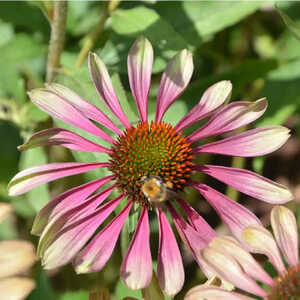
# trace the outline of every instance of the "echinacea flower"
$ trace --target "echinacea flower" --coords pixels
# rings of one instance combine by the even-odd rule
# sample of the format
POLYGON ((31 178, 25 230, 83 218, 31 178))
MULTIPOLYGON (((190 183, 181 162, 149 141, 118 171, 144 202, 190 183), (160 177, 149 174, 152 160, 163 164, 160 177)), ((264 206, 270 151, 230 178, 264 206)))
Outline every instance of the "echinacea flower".
POLYGON ((133 45, 128 56, 128 70, 130 87, 138 109, 140 121, 136 126, 131 124, 122 109, 105 65, 95 54, 89 53, 89 67, 92 79, 100 96, 121 125, 117 126, 102 111, 62 85, 52 84, 29 92, 30 98, 38 107, 52 116, 89 133, 99 138, 99 143, 92 142, 69 130, 58 128, 53 128, 41 131, 32 136, 20 149, 24 150, 38 146, 57 145, 76 151, 97 152, 107 154, 108 160, 104 162, 77 162, 55 163, 37 166, 20 172, 9 183, 9 195, 22 194, 39 185, 53 180, 99 168, 107 168, 111 174, 67 191, 54 199, 43 208, 35 219, 32 232, 40 236, 38 252, 46 269, 59 267, 72 261, 76 271, 82 273, 99 271, 106 263, 113 251, 124 223, 133 205, 138 206, 140 214, 136 229, 121 268, 121 278, 130 289, 141 289, 148 285, 152 276, 152 261, 149 242, 150 231, 148 217, 149 211, 156 211, 159 227, 159 248, 157 262, 157 277, 162 290, 169 295, 176 295, 184 283, 184 271, 180 251, 165 212, 169 211, 180 236, 192 252, 198 263, 202 265, 199 255, 200 251, 216 234, 188 203, 178 198, 178 194, 188 185, 193 186, 211 203, 225 221, 230 217, 237 221, 249 217, 250 222, 255 218, 240 205, 204 184, 191 181, 192 173, 198 171, 208 174, 244 193, 270 203, 285 203, 293 198, 287 188, 252 172, 239 169, 209 165, 195 165, 195 157, 204 153, 212 153, 250 157, 262 155, 275 151, 289 138, 289 129, 279 126, 270 126, 251 130, 211 143, 195 146, 195 142, 235 130, 252 122, 263 114, 267 106, 266 98, 251 102, 241 101, 222 106, 230 96, 232 87, 230 81, 221 81, 207 89, 196 106, 174 126, 163 121, 164 114, 172 103, 179 97, 190 81, 193 70, 192 54, 184 49, 169 62, 163 74, 158 92, 155 119, 149 122, 147 107, 153 59, 153 50, 149 40, 140 37, 133 45), (94 235, 97 229, 116 208, 124 197, 128 201, 116 217, 98 233, 94 235), (191 125, 210 116, 210 120, 188 137, 181 132, 191 125), (173 205, 176 201, 181 205, 188 221, 179 215, 173 205), (113 191, 118 191, 119 195, 103 204, 113 191), (106 184, 110 186, 93 195, 91 195, 106 184), (108 142, 110 147, 100 145, 102 139, 108 142), (113 135, 106 134, 109 129, 113 135))
MULTIPOLYGON (((231 237, 217 237, 212 240, 209 245, 201 251, 203 259, 215 274, 242 290, 267 300, 292 300, 300 299, 300 273, 298 236, 296 220, 294 214, 287 208, 283 206, 275 206, 271 212, 271 223, 275 239, 270 232, 262 226, 249 226, 242 231, 243 246, 231 237), (277 271, 277 276, 273 279, 251 255, 248 250, 252 252, 266 255, 269 261, 277 271), (261 287, 256 281, 263 283, 267 286, 266 290, 261 287), (287 268, 282 258, 282 254, 287 264, 287 268)), ((247 296, 216 287, 210 287, 202 285, 191 289, 186 295, 185 300, 214 299, 246 300, 255 299, 247 296)))

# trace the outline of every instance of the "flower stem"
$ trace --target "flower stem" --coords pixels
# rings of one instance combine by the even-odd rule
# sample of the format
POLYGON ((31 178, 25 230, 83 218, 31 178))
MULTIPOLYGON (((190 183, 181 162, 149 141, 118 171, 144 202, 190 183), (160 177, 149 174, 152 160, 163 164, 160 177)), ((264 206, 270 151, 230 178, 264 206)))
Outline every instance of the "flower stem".
POLYGON ((65 37, 65 32, 67 13, 67 1, 55 1, 54 4, 53 20, 51 24, 51 33, 48 56, 47 65, 46 82, 50 83, 54 80, 57 70, 60 65, 60 57, 63 49, 65 37))
POLYGON ((102 17, 96 27, 88 34, 86 38, 83 46, 80 52, 76 63, 76 67, 80 67, 85 59, 88 53, 93 47, 98 37, 101 33, 103 30, 106 21, 110 15, 116 8, 121 0, 110 0, 106 6, 103 14, 102 17))

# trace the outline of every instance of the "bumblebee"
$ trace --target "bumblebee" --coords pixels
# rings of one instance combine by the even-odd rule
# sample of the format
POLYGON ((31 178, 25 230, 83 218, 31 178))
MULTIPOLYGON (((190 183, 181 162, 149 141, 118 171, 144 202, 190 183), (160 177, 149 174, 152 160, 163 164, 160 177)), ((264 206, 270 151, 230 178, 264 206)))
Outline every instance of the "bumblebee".
POLYGON ((165 183, 159 176, 150 176, 148 177, 144 176, 140 179, 142 183, 141 190, 150 203, 155 203, 157 204, 162 203, 175 198, 177 197, 177 193, 172 190, 173 186, 172 182, 169 182, 169 181, 165 183))

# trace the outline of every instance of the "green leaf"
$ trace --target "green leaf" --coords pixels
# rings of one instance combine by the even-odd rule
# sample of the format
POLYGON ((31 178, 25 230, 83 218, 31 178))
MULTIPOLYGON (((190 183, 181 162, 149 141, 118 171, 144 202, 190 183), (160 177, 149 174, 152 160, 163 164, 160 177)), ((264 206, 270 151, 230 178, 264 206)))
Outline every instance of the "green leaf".
POLYGON ((162 70, 165 66, 167 61, 172 57, 180 50, 186 48, 186 43, 183 37, 174 30, 171 25, 160 17, 154 10, 141 6, 126 10, 122 9, 115 10, 112 16, 112 28, 117 35, 112 35, 111 41, 115 46, 119 56, 118 64, 120 64, 118 68, 122 70, 123 72, 126 71, 126 57, 129 49, 137 37, 143 35, 150 40, 154 48, 155 56, 153 71, 154 73, 162 70))
MULTIPOLYGON (((43 184, 29 191, 25 196, 30 204, 35 210, 37 212, 45 205, 50 201, 50 196, 47 184, 43 184)), ((21 156, 20 167, 22 170, 30 167, 47 163, 47 158, 46 153, 45 153, 43 148, 34 148, 36 149, 31 149, 27 151, 23 152, 21 156)))
POLYGON ((49 300, 58 299, 58 295, 56 295, 54 290, 51 285, 50 279, 47 275, 45 271, 41 268, 37 277, 36 283, 36 287, 33 291, 28 297, 27 300, 38 300, 42 299, 45 300, 49 300))
POLYGON ((134 291, 130 289, 120 280, 117 283, 115 293, 115 299, 122 299, 125 297, 134 297, 138 299, 142 299, 141 291, 139 290, 134 291))
POLYGON ((269 106, 267 110, 263 116, 260 121, 256 122, 257 126, 274 125, 278 125, 282 124, 286 121, 288 117, 292 115, 300 105, 300 87, 299 83, 300 77, 300 60, 298 60, 288 63, 273 71, 268 74, 265 85, 260 95, 266 96, 269 102, 269 106))
POLYGON ((165 2, 158 2, 155 7, 160 15, 171 24, 176 32, 182 36, 191 45, 198 46, 210 36, 238 22, 254 12, 263 5, 263 1, 194 1, 183 1, 170 4, 165 2))
POLYGON ((300 40, 300 25, 294 21, 291 17, 282 10, 279 5, 276 5, 276 8, 283 20, 288 28, 294 35, 298 40, 299 42, 300 40))

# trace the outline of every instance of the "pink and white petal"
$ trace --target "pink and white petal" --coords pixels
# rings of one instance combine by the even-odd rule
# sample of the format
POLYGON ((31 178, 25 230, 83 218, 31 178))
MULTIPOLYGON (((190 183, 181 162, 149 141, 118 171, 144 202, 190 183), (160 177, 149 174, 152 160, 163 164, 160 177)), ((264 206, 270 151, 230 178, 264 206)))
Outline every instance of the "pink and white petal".
POLYGON ((142 209, 141 215, 139 219, 135 233, 132 239, 128 250, 122 264, 121 269, 121 277, 123 282, 131 289, 135 290, 145 288, 151 282, 153 270, 152 269, 152 262, 149 239, 150 237, 150 232, 149 225, 147 208, 144 206, 142 209))
POLYGON ((204 284, 195 287, 188 291, 189 292, 185 295, 184 300, 254 300, 254 298, 250 297, 223 289, 223 288, 212 286, 208 286, 204 284))
POLYGON ((113 86, 108 72, 104 64, 100 58, 94 53, 90 52, 88 57, 88 61, 91 77, 96 88, 100 96, 109 108, 127 129, 131 127, 129 122, 121 107, 113 86))
POLYGON ((299 264, 298 243, 298 232, 296 219, 292 211, 287 208, 283 206, 275 206, 271 212, 271 222, 273 231, 277 244, 281 250, 284 254, 288 262, 292 266, 296 266, 299 264))
POLYGON ((233 238, 228 236, 223 237, 219 237, 215 238, 211 241, 210 246, 219 250, 225 254, 230 256, 234 258, 238 262, 245 272, 247 274, 251 276, 255 280, 263 282, 269 286, 273 286, 274 282, 267 272, 261 267, 247 250, 233 238))
POLYGON ((285 203, 292 200, 293 196, 289 189, 286 187, 269 179, 250 171, 242 169, 228 167, 209 165, 204 165, 200 166, 196 166, 195 169, 199 171, 209 175, 233 187, 239 191, 243 193, 251 196, 258 199, 274 204, 278 204, 285 203))
POLYGON ((211 204, 223 221, 228 227, 234 236, 238 239, 243 243, 242 234, 243 230, 247 227, 251 225, 261 225, 260 221, 251 211, 222 194, 208 186, 204 184, 195 183, 191 185, 199 191, 204 198, 211 204))
POLYGON ((159 248, 158 252, 157 273, 159 284, 161 288, 167 295, 171 297, 177 294, 181 289, 184 283, 184 271, 181 254, 178 247, 176 239, 172 231, 172 229, 163 211, 159 208, 156 210, 159 223, 159 248))
POLYGON ((201 233, 202 235, 205 234, 205 240, 209 241, 209 240, 213 239, 216 235, 216 233, 212 227, 191 207, 187 202, 181 199, 178 199, 179 204, 180 204, 184 211, 187 217, 189 222, 197 232, 201 233))
POLYGON ((198 232, 191 227, 176 211, 171 204, 168 204, 168 209, 170 212, 177 230, 182 240, 186 246, 191 252, 194 258, 199 265, 201 269, 205 274, 209 278, 213 276, 214 274, 211 269, 210 269, 202 258, 200 254, 201 249, 208 246, 212 238, 208 237, 205 231, 206 227, 204 227, 202 231, 198 232))
POLYGON ((51 269, 59 267, 66 264, 71 261, 74 257, 92 236, 97 229, 101 224, 111 213, 115 209, 124 195, 121 195, 102 206, 95 211, 91 214, 70 225, 62 230, 58 232, 53 236, 52 243, 48 245, 43 254, 42 263, 45 269, 51 269))
POLYGON ((272 152, 278 149, 286 142, 290 135, 289 133, 290 129, 280 126, 268 126, 260 128, 249 130, 245 132, 224 139, 219 141, 203 145, 195 148, 195 154, 204 153, 214 153, 218 154, 246 157, 251 157, 264 155, 272 152))
POLYGON ((201 127, 191 134, 188 138, 190 142, 194 142, 204 138, 215 136, 237 129, 243 126, 247 125, 262 116, 265 111, 267 107, 267 101, 265 97, 254 102, 235 102, 228 105, 218 111, 212 116, 210 120, 201 127))
POLYGON ((8 191, 10 196, 20 195, 32 189, 37 186, 60 178, 82 173, 98 168, 107 167, 111 164, 107 163, 91 163, 69 162, 65 163, 53 163, 41 165, 26 169, 20 172, 13 177, 8 186, 8 191))
MULTIPOLYGON (((38 255, 42 256, 45 250, 53 241, 53 240, 58 233, 63 231, 63 229, 70 227, 74 223, 87 216, 94 212, 97 207, 111 194, 112 190, 116 188, 116 186, 111 186, 98 193, 79 204, 75 206, 71 206, 62 213, 58 214, 51 218, 49 222, 43 231, 39 242, 38 255)), ((118 197, 122 198, 122 194, 118 197)))
POLYGON ((42 208, 42 209, 38 214, 35 219, 32 228, 31 233, 35 235, 40 235, 49 221, 58 214, 63 214, 67 210, 79 204, 83 201, 90 195, 103 185, 111 181, 115 177, 111 176, 108 176, 103 178, 95 180, 71 189, 59 195, 42 208))
POLYGON ((172 58, 167 65, 165 71, 162 76, 158 93, 157 100, 155 122, 161 122, 163 116, 169 107, 184 90, 188 84, 191 78, 193 71, 193 64, 192 53, 185 49, 179 53, 172 58))
POLYGON ((256 253, 264 254, 268 257, 270 261, 278 271, 280 273, 284 273, 286 270, 280 254, 279 250, 273 237, 271 233, 262 226, 255 226, 251 225, 244 230, 242 234, 242 238, 244 242, 249 247, 251 252, 256 253))
POLYGON ((74 107, 67 101, 63 98, 54 92, 46 89, 35 89, 28 92, 28 94, 33 103, 37 106, 42 110, 51 116, 71 125, 97 136, 111 143, 115 142, 113 139, 89 120, 78 110, 74 107))
POLYGON ((209 247, 202 250, 202 257, 206 262, 215 272, 219 277, 231 283, 237 287, 248 292, 258 296, 265 297, 268 293, 265 291, 252 279, 242 270, 240 266, 232 256, 228 255, 221 250, 217 249, 213 247, 209 247))
POLYGON ((129 81, 132 93, 136 102, 140 117, 142 122, 146 122, 147 120, 148 108, 147 110, 148 100, 148 95, 150 86, 152 69, 153 59, 153 49, 151 43, 144 37, 140 37, 133 45, 130 50, 127 61, 129 81))
POLYGON ((122 132, 102 111, 92 104, 85 100, 65 86, 55 83, 46 84, 47 89, 53 91, 70 103, 86 117, 95 121, 109 129, 114 132, 120 135, 122 132))
POLYGON ((22 146, 18 146, 18 150, 26 150, 31 149, 36 147, 52 145, 58 145, 72 150, 79 151, 91 152, 110 153, 111 151, 110 149, 94 143, 68 130, 60 128, 51 128, 40 131, 36 133, 32 136, 22 146))
POLYGON ((97 271, 101 270, 106 263, 110 257, 112 253, 118 239, 120 232, 132 206, 132 201, 130 201, 122 210, 101 232, 97 234, 87 246, 80 252, 76 256, 73 262, 74 267, 77 274, 88 273, 97 271))
POLYGON ((177 131, 181 131, 185 128, 209 116, 227 100, 230 98, 232 87, 231 81, 220 81, 210 87, 205 91, 198 104, 184 117, 180 120, 176 126, 177 131))

